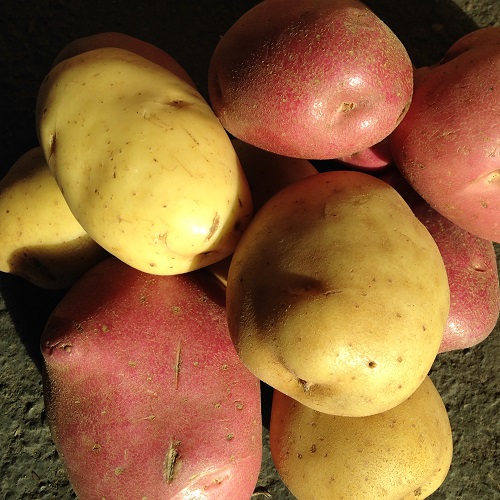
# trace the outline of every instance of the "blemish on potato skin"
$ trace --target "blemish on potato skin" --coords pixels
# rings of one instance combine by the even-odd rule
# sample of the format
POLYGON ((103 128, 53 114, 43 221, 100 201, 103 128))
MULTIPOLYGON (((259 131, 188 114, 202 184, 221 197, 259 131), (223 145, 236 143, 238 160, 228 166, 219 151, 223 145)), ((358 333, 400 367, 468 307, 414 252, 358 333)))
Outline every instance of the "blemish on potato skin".
POLYGON ((49 145, 49 159, 56 154, 57 144, 57 135, 55 131, 50 138, 49 145))
POLYGON ((49 342, 46 343, 46 347, 49 351, 49 354, 52 354, 53 350, 57 348, 63 350, 64 352, 71 353, 72 343, 68 341, 69 342, 66 342, 62 340, 60 340, 53 344, 49 344, 51 343, 49 342))
POLYGON ((312 384, 309 382, 299 378, 298 381, 304 392, 307 393, 311 390, 312 384))
POLYGON ((220 217, 218 213, 216 212, 212 221, 211 227, 210 228, 206 237, 206 241, 209 241, 214 235, 219 227, 220 223, 220 217))
POLYGON ((116 476, 118 476, 122 474, 125 470, 125 468, 123 467, 117 467, 114 472, 116 476))
POLYGON ((164 464, 164 479, 167 483, 171 483, 174 478, 175 468, 178 463, 179 454, 178 449, 181 444, 182 443, 174 438, 172 438, 170 442, 169 447, 166 454, 164 464))
POLYGON ((180 370, 182 362, 181 355, 181 351, 182 345, 181 347, 181 342, 179 341, 176 352, 175 365, 174 369, 175 377, 175 388, 178 389, 179 384, 179 380, 180 370))

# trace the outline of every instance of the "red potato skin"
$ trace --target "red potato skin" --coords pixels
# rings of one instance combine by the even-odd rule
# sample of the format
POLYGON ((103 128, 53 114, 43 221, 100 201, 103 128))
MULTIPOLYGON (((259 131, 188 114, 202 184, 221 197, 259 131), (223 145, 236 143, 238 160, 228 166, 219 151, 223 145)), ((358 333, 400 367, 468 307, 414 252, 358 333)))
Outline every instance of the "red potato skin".
POLYGON ((412 188, 395 168, 383 173, 381 178, 393 186, 405 199, 417 217, 426 227, 434 239, 441 253, 448 276, 450 291, 450 310, 439 352, 470 348, 486 339, 494 329, 500 314, 500 288, 498 271, 494 247, 492 242, 473 235, 458 226, 435 210, 422 198, 412 188))
POLYGON ((385 138, 385 139, 370 147, 356 153, 338 158, 338 160, 352 168, 370 173, 382 170, 392 164, 392 159, 388 137, 385 138))
POLYGON ((108 499, 249 499, 256 485, 261 463, 262 431, 259 382, 241 363, 230 340, 225 317, 225 291, 215 280, 203 271, 175 276, 154 276, 142 273, 111 257, 90 270, 68 293, 49 318, 41 342, 45 365, 44 392, 48 420, 56 447, 62 459, 75 492, 81 500, 108 499))
POLYGON ((354 0, 265 0, 241 16, 229 29, 216 46, 209 67, 208 89, 212 106, 224 127, 234 136, 257 147, 282 155, 313 160, 332 159, 361 151, 381 141, 394 129, 404 115, 410 103, 413 85, 412 64, 402 43, 378 17, 362 3, 354 0))
POLYGON ((463 229, 484 239, 500 243, 500 27, 490 27, 477 30, 463 37, 452 45, 442 61, 433 66, 416 70, 413 99, 409 110, 402 121, 390 136, 391 151, 395 163, 412 186, 431 206, 463 229))
POLYGON ((471 347, 485 340, 493 330, 498 320, 500 311, 500 291, 498 271, 494 247, 491 241, 480 238, 464 230, 423 202, 412 208, 415 214, 431 233, 443 257, 448 276, 450 291, 450 309, 447 323, 439 351, 443 352, 471 347))

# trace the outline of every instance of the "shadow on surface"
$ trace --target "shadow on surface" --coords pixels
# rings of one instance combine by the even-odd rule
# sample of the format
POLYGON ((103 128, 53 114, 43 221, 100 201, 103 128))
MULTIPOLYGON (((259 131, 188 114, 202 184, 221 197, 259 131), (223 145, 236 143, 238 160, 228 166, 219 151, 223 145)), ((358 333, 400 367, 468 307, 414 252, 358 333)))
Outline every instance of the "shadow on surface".
POLYGON ((49 315, 65 294, 67 290, 46 290, 30 284, 22 279, 12 275, 0 273, 0 292, 17 334, 31 359, 40 372, 42 364, 42 357, 39 344, 42 333, 49 315))

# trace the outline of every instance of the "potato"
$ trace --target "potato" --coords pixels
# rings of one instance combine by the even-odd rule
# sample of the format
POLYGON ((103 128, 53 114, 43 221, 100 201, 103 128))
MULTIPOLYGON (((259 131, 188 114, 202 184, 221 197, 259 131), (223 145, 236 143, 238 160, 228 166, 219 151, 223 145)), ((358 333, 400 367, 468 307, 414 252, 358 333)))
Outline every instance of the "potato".
POLYGON ((213 109, 226 129, 233 135, 255 146, 286 156, 310 159, 331 159, 359 152, 381 141, 394 129, 406 112, 411 100, 413 83, 412 64, 404 46, 389 28, 365 5, 355 0, 264 0, 242 15, 229 29, 215 47, 209 66, 208 90, 213 109))
POLYGON ((357 169, 371 173, 378 172, 386 168, 392 163, 392 159, 388 136, 385 139, 370 147, 356 153, 338 158, 339 161, 355 169, 357 169))
POLYGON ((382 179, 390 183, 405 199, 414 213, 426 227, 434 239, 440 251, 447 272, 450 291, 450 308, 439 352, 468 348, 478 344, 487 338, 493 330, 498 320, 500 312, 500 286, 495 251, 492 242, 478 237, 461 228, 435 210, 409 186, 409 185, 394 167, 382 175, 382 179))
POLYGON ((311 162, 305 159, 282 156, 256 147, 235 138, 233 138, 232 142, 239 159, 242 165, 243 171, 248 182, 251 190, 254 212, 257 212, 267 200, 286 186, 301 179, 318 173, 318 171, 311 162))
POLYGON ((238 244, 230 264, 227 285, 227 312, 230 331, 237 350, 246 366, 264 382, 316 410, 342 416, 364 416, 385 411, 399 404, 415 391, 427 374, 438 352, 449 309, 449 289, 443 260, 434 240, 397 192, 385 182, 362 172, 332 171, 310 176, 285 188, 275 195, 258 211, 238 244))
POLYGON ((440 251, 447 271, 450 290, 450 309, 446 326, 439 351, 443 352, 471 347, 485 340, 493 330, 498 320, 500 311, 500 286, 495 251, 492 242, 478 237, 464 230, 440 214, 424 202, 412 209, 433 236, 440 251))
POLYGON ((193 86, 195 85, 189 74, 184 69, 174 58, 155 45, 126 34, 118 32, 103 32, 92 35, 75 39, 66 45, 57 55, 53 63, 53 67, 64 60, 89 51, 105 47, 112 47, 121 48, 137 54, 167 69, 186 82, 193 86))
POLYGON ((236 354, 228 333, 224 305, 224 289, 202 270, 175 276, 156 276, 138 271, 111 256, 89 271, 66 295, 50 316, 41 340, 45 368, 44 393, 48 421, 54 441, 75 491, 79 499, 184 499, 191 498, 248 500, 255 487, 260 468, 262 443, 259 381, 243 365, 236 354))
POLYGON ((498 94, 500 83, 500 27, 490 27, 477 30, 464 36, 453 45, 439 64, 416 72, 414 95, 410 109, 398 127, 390 136, 391 151, 396 164, 413 188, 437 211, 465 230, 484 239, 500 242, 500 100, 498 94))
POLYGON ((62 289, 70 287, 82 274, 108 254, 94 241, 88 235, 72 214, 57 184, 50 171, 40 147, 34 147, 22 155, 12 166, 0 182, 0 232, 2 239, 0 254, 0 271, 17 275, 37 286, 48 289, 62 289))
MULTIPOLYGON (((319 173, 309 160, 286 157, 263 150, 233 137, 232 142, 236 152, 242 164, 242 168, 251 190, 254 212, 258 211, 265 202, 284 187, 298 180, 319 173)), ((227 285, 227 276, 232 255, 223 260, 208 266, 213 275, 225 286, 227 285)))
POLYGON ((451 465, 453 444, 450 424, 445 407, 430 378, 426 377, 420 386, 408 399, 392 409, 375 415, 357 418, 328 415, 308 408, 278 391, 274 391, 270 430, 270 444, 272 456, 277 469, 286 484, 298 500, 376 499, 391 500, 425 499, 442 484, 451 465))
POLYGON ((206 266, 231 254, 252 213, 250 192, 236 154, 228 136, 206 102, 194 87, 164 68, 138 55, 120 48, 101 48, 62 61, 53 68, 41 84, 37 101, 37 131, 46 159, 74 215, 91 237, 112 254, 136 269, 154 274, 177 274, 206 266))

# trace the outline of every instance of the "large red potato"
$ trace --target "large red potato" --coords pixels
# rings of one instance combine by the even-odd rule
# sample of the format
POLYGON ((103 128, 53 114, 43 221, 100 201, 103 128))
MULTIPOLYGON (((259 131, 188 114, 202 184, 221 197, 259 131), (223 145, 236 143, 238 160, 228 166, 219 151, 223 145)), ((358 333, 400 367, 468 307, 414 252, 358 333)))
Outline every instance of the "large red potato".
POLYGON ((378 143, 394 129, 404 115, 411 100, 413 82, 411 61, 402 43, 378 17, 362 3, 354 0, 265 0, 249 10, 232 25, 216 46, 209 67, 209 93, 212 106, 226 129, 233 135, 256 146, 282 155, 311 159, 329 159, 352 154, 378 143))
POLYGON ((110 499, 249 499, 256 484, 261 462, 261 423, 259 382, 242 364, 236 354, 227 331, 224 303, 224 289, 203 270, 177 276, 160 277, 140 272, 111 257, 90 270, 68 293, 49 318, 41 343, 45 366, 45 402, 51 433, 79 500, 110 499))
POLYGON ((500 242, 500 26, 481 29, 466 35, 452 45, 441 62, 430 68, 424 68, 416 71, 413 100, 409 110, 400 124, 390 136, 391 150, 395 162, 411 185, 432 207, 464 229, 486 240, 500 242))

